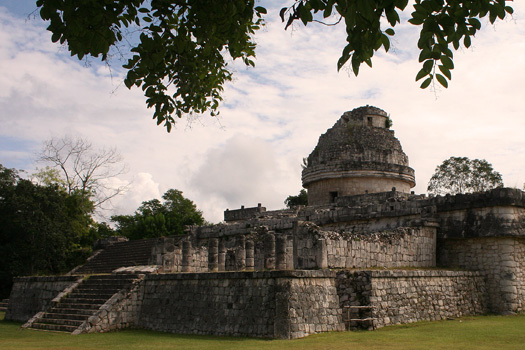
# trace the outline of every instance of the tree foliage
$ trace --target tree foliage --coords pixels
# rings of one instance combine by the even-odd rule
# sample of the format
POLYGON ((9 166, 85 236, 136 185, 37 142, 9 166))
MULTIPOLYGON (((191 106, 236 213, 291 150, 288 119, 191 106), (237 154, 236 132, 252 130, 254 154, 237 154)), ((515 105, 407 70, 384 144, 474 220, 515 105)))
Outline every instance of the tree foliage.
MULTIPOLYGON (((227 66, 227 58, 242 59, 247 66, 254 66, 255 49, 254 34, 264 23, 263 19, 266 9, 255 4, 255 0, 93 0, 87 1, 69 0, 36 0, 42 19, 50 22, 48 28, 52 33, 52 40, 66 45, 71 55, 81 59, 88 55, 107 60, 111 49, 120 47, 121 43, 129 43, 132 56, 123 66, 128 72, 124 82, 129 89, 133 86, 141 87, 145 94, 147 107, 154 108, 153 118, 170 131, 177 117, 210 111, 212 115, 217 115, 224 84, 232 79, 232 73, 227 66), (125 34, 139 31, 138 37, 131 38, 125 34)), ((503 0, 416 0, 408 22, 421 28, 417 45, 420 52, 419 59, 422 66, 415 79, 423 81, 420 88, 426 88, 435 80, 446 88, 452 76, 453 65, 453 50, 471 46, 472 39, 481 26, 481 19, 486 18, 492 23, 513 13, 513 9, 503 0)), ((280 15, 287 28, 296 21, 305 24, 333 20, 333 25, 341 23, 346 27, 347 41, 336 66, 340 70, 349 60, 353 71, 357 76, 362 62, 372 67, 372 57, 380 48, 389 51, 395 27, 401 23, 400 13, 408 7, 408 0, 295 0, 281 10, 280 15)))
MULTIPOLYGON (((451 71, 454 67, 452 50, 458 50, 462 45, 467 48, 471 46, 472 39, 481 27, 480 19, 487 17, 492 25, 498 18, 503 19, 508 14, 514 13, 512 7, 506 5, 506 0, 458 0, 454 1, 434 0, 416 0, 413 6, 413 11, 408 22, 421 28, 419 39, 417 45, 420 52, 419 59, 422 67, 416 76, 416 81, 424 78, 420 88, 427 88, 435 78, 443 87, 448 87, 448 82, 451 78, 451 71)), ((317 21, 315 14, 320 13, 325 20, 334 14, 338 17, 337 23, 344 22, 346 26, 347 43, 337 64, 339 70, 345 63, 350 62, 354 74, 358 75, 361 64, 365 63, 371 67, 373 54, 382 48, 388 52, 391 45, 391 37, 395 35, 394 27, 401 23, 400 13, 408 6, 408 0, 297 0, 292 6, 283 8, 281 12, 281 19, 286 22, 286 28, 298 19, 305 25, 311 22, 317 21)))
POLYGON ((267 10, 255 6, 255 0, 227 0, 223 1, 209 0, 122 0, 118 1, 100 0, 83 1, 73 0, 37 0, 41 17, 51 22, 48 28, 53 34, 52 40, 66 45, 71 54, 81 59, 87 54, 107 60, 110 48, 127 39, 124 34, 129 27, 140 30, 140 34, 132 46, 131 51, 133 55, 123 66, 128 72, 124 83, 129 89, 133 86, 141 87, 144 92, 147 106, 154 108, 153 118, 157 120, 157 124, 163 123, 169 132, 175 120, 173 116, 180 117, 187 114, 202 113, 210 110, 214 116, 217 112, 225 82, 232 80, 232 73, 227 67, 226 57, 242 59, 246 65, 253 66, 255 44, 251 37, 262 24, 262 16, 267 10))
POLYGON ((185 225, 201 225, 205 223, 204 219, 201 212, 192 201, 184 197, 180 190, 170 189, 162 196, 163 202, 157 199, 153 199, 142 203, 142 204, 133 215, 116 215, 111 218, 117 225, 117 234, 133 239, 149 238, 184 234, 185 225))
POLYGON ((298 195, 291 195, 286 198, 284 202, 287 207, 290 208, 294 206, 301 205, 308 205, 308 199, 307 192, 305 189, 301 189, 298 195))
POLYGON ((122 161, 122 156, 113 148, 95 149, 87 139, 81 138, 73 138, 66 136, 61 138, 56 138, 45 141, 42 151, 37 156, 39 161, 48 165, 33 175, 36 181, 44 185, 57 184, 64 187, 69 195, 75 194, 80 195, 91 201, 96 209, 101 208, 113 198, 126 190, 126 186, 112 186, 109 181, 113 178, 126 172, 126 166, 122 161))
POLYGON ((471 160, 466 157, 450 157, 437 167, 434 174, 430 179, 427 190, 430 194, 435 195, 451 194, 453 195, 463 193, 482 192, 499 187, 503 187, 502 177, 500 173, 494 170, 491 164, 484 160, 475 159, 471 160))
POLYGON ((93 207, 92 203, 83 196, 75 192, 69 194, 61 187, 57 185, 39 185, 21 178, 16 170, 6 168, 0 165, 0 294, 3 298, 9 294, 13 276, 41 274, 54 274, 67 272, 84 261, 91 252, 91 247, 94 241, 99 238, 97 230, 93 228, 93 222, 91 218, 93 207))

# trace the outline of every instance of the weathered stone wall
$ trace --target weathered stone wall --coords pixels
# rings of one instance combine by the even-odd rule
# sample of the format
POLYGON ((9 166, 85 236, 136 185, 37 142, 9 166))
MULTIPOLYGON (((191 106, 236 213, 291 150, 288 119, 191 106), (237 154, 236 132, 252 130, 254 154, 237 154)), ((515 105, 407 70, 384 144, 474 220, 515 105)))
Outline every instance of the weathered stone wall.
POLYGON ((150 262, 152 265, 156 265, 161 267, 162 271, 169 272, 181 272, 182 268, 182 237, 170 237, 164 238, 164 237, 158 239, 157 243, 153 246, 152 251, 152 256, 150 262))
POLYGON ((148 329, 186 334, 206 334, 282 338, 295 338, 322 331, 343 330, 334 279, 335 273, 328 271, 267 271, 257 272, 210 273, 204 274, 169 274, 149 275, 144 281, 139 297, 142 302, 138 316, 138 326, 148 329))
POLYGON ((433 267, 436 263, 436 227, 401 227, 394 230, 362 234, 363 233, 354 233, 350 230, 340 232, 326 231, 310 223, 300 224, 294 235, 294 268, 299 269, 324 268, 366 268, 379 266, 384 267, 433 267))
POLYGON ((427 203, 435 206, 440 227, 438 231, 438 238, 463 238, 497 236, 525 236, 525 192, 515 188, 498 188, 487 192, 450 196, 430 198, 427 203))
POLYGON ((459 238, 474 237, 497 236, 516 236, 525 235, 525 208, 521 207, 505 206, 489 206, 480 208, 471 208, 447 210, 442 210, 439 214, 440 232, 440 236, 444 238, 459 238))
POLYGON ((411 271, 407 270, 387 271, 343 271, 339 272, 336 278, 341 307, 346 313, 349 305, 355 306, 364 305, 372 307, 369 315, 363 315, 367 310, 361 311, 361 318, 371 317, 375 320, 361 323, 354 321, 353 326, 369 326, 372 321, 375 327, 380 327, 392 324, 408 323, 426 320, 438 320, 450 317, 458 317, 466 315, 482 314, 488 312, 487 288, 481 274, 477 272, 459 271, 427 270, 411 271))
MULTIPOLYGON (((325 178, 321 181, 313 182, 308 185, 308 199, 309 203, 319 205, 334 203, 338 196, 349 196, 356 195, 368 192, 372 193, 379 192, 385 192, 389 191, 394 187, 401 192, 409 193, 412 186, 410 182, 398 178, 376 177, 372 177, 373 173, 369 171, 360 173, 354 170, 351 175, 356 177, 341 177, 341 174, 334 174, 334 178, 325 178)), ((330 175, 322 174, 326 177, 330 175)))
POLYGON ((438 265, 443 266, 456 267, 481 271, 487 282, 487 287, 489 291, 489 307, 491 312, 499 313, 520 312, 525 311, 525 238, 511 237, 486 237, 482 238, 454 239, 440 239, 438 249, 438 265))
POLYGON ((250 219, 257 217, 262 213, 266 211, 266 208, 261 206, 260 202, 257 207, 246 208, 243 206, 239 209, 231 210, 227 209, 224 213, 224 221, 228 222, 230 221, 234 221, 250 219))
POLYGON ((33 276, 31 277, 19 277, 14 279, 14 283, 11 292, 5 319, 20 322, 25 322, 32 318, 34 315, 50 306, 51 301, 61 292, 68 287, 76 283, 80 276, 33 276))

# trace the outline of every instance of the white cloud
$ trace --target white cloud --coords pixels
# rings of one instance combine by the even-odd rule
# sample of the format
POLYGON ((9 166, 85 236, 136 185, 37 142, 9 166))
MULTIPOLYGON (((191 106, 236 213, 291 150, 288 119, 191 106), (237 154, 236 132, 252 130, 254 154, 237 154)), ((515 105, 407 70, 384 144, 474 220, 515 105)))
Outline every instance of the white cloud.
POLYGON ((120 214, 131 214, 140 206, 142 202, 154 199, 160 199, 162 195, 159 183, 154 181, 152 174, 140 172, 136 175, 132 181, 128 181, 116 179, 113 180, 111 185, 115 188, 128 188, 126 192, 123 195, 116 197, 112 201, 116 212, 120 214))
MULTIPOLYGON (((294 182, 292 176, 294 166, 300 169, 299 162, 291 163, 284 161, 276 156, 272 144, 256 137, 250 137, 246 135, 238 134, 219 147, 210 149, 204 156, 204 161, 199 169, 192 176, 191 185, 195 188, 195 192, 202 209, 211 214, 210 221, 222 221, 222 214, 212 209, 214 205, 221 204, 221 211, 227 208, 236 209, 242 205, 255 206, 259 203, 273 207, 283 207, 284 198, 282 192, 287 190, 294 194, 295 188, 288 189, 286 185, 294 182)), ((301 185, 297 184, 297 193, 301 185)))

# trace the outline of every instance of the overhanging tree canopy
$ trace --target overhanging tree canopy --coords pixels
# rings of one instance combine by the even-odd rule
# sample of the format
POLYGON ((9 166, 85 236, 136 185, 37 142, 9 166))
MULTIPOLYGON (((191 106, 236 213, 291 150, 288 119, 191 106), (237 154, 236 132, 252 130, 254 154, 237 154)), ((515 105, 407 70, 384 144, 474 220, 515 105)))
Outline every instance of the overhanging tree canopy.
MULTIPOLYGON (((264 7, 258 6, 254 0, 36 0, 42 19, 50 21, 48 29, 53 33, 52 40, 66 45, 72 56, 82 57, 89 55, 106 60, 111 48, 117 48, 124 42, 129 42, 133 56, 122 66, 128 71, 125 81, 127 87, 137 86, 143 89, 148 107, 154 108, 153 118, 170 131, 177 117, 210 111, 212 115, 217 115, 224 84, 232 79, 232 72, 227 68, 226 57, 242 59, 247 66, 254 66, 255 46, 253 35, 263 24, 264 7), (125 35, 135 30, 141 34, 136 38, 129 38, 125 35)), ((453 51, 463 46, 470 47, 472 38, 481 27, 480 19, 487 17, 491 23, 514 12, 505 0, 416 0, 408 22, 421 28, 417 46, 420 51, 419 60, 422 66, 415 79, 424 79, 420 87, 426 88, 435 80, 447 88, 453 66, 453 51)), ((279 12, 286 28, 297 20, 305 24, 333 19, 333 24, 342 23, 346 26, 347 43, 336 66, 340 70, 349 60, 353 71, 357 76, 361 63, 371 66, 374 53, 381 49, 389 50, 391 37, 395 35, 394 27, 401 22, 400 13, 408 6, 408 0, 292 0, 279 12)))

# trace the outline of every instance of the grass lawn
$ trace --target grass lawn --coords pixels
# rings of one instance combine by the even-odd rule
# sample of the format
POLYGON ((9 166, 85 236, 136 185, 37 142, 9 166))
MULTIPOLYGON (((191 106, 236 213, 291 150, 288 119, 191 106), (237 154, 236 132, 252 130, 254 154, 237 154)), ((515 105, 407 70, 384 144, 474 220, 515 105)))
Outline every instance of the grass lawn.
POLYGON ((342 349, 376 350, 380 349, 397 350, 445 349, 449 350, 456 349, 492 349, 502 350, 509 349, 525 349, 525 314, 514 316, 486 316, 466 317, 461 319, 432 322, 425 322, 381 328, 375 331, 343 332, 336 332, 313 335, 305 338, 293 340, 265 340, 246 338, 177 335, 141 330, 127 330, 115 333, 91 334, 72 336, 68 334, 19 329, 20 324, 3 321, 4 313, 0 313, 0 350, 45 349, 66 350, 75 349, 124 349, 128 350, 141 349, 208 349, 212 350, 229 349, 304 349, 312 350, 323 349, 337 350, 342 349))

